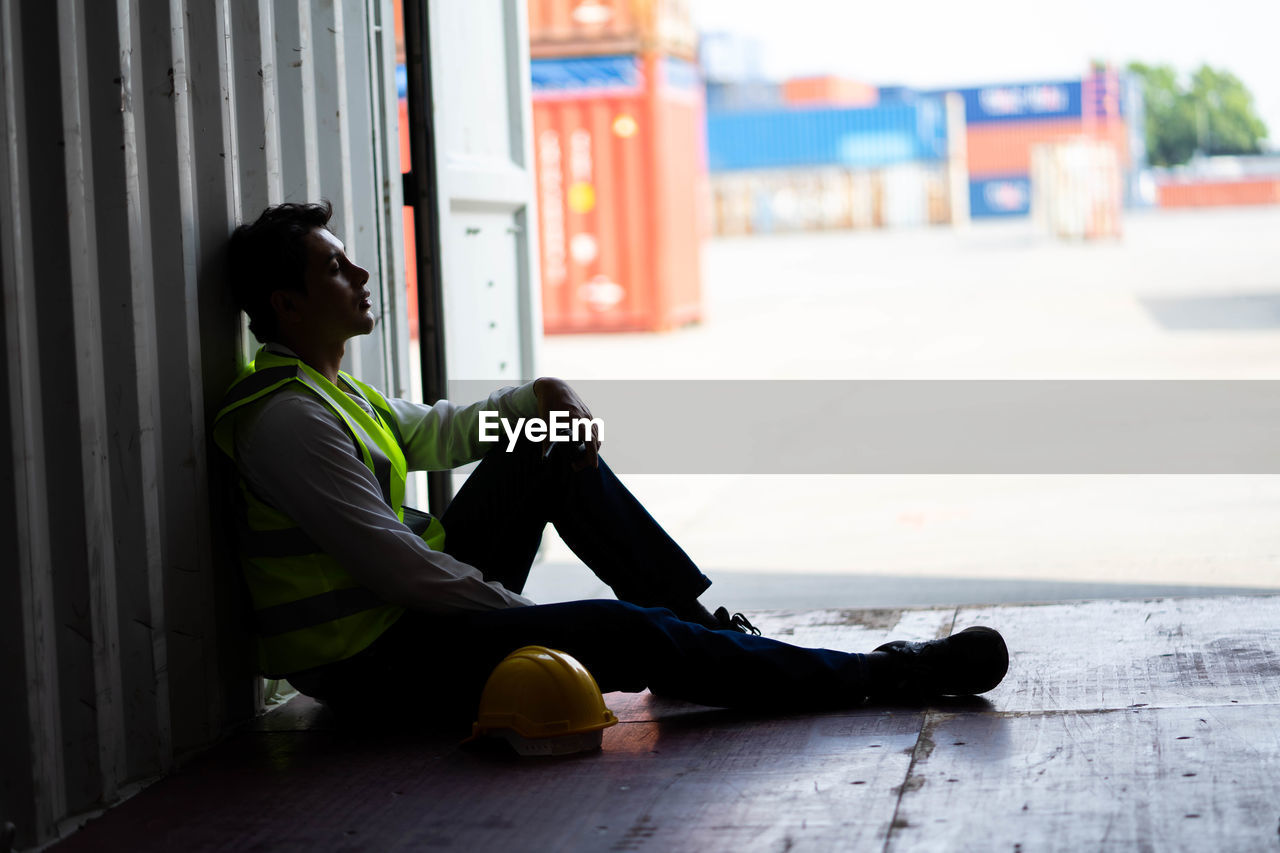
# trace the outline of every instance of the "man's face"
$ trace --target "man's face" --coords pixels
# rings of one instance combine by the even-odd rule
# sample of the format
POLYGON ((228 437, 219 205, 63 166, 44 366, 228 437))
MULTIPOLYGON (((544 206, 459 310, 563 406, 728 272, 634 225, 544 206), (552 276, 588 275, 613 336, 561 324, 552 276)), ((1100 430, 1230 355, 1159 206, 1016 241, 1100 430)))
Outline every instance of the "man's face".
POLYGON ((353 336, 371 333, 375 322, 371 309, 370 292, 364 288, 369 278, 369 272, 355 264, 346 256, 342 242, 325 228, 315 228, 305 238, 307 259, 304 277, 306 294, 293 294, 295 310, 307 335, 326 342, 345 341, 353 336))

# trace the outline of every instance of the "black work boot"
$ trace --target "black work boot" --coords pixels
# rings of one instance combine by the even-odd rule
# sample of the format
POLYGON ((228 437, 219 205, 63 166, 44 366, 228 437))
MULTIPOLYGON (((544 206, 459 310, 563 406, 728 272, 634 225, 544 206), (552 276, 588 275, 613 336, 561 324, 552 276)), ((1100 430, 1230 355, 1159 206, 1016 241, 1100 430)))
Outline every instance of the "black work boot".
POLYGON ((1008 670, 1008 650, 1002 637, 996 630, 976 625, 945 638, 920 642, 894 641, 880 646, 874 651, 887 656, 883 689, 875 692, 876 696, 910 696, 971 695, 989 691, 1000 683, 1008 670))

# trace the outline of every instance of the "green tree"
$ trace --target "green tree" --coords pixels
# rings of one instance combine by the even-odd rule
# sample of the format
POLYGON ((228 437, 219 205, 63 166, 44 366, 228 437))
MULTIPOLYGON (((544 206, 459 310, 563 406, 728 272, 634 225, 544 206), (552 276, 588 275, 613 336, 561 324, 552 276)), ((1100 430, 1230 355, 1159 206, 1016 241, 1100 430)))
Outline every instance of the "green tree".
POLYGON ((1183 85, 1174 69, 1169 65, 1150 66, 1134 61, 1128 69, 1142 80, 1148 159, 1154 165, 1167 166, 1185 163, 1198 151, 1206 155, 1259 153, 1261 140, 1267 137, 1267 128, 1258 116, 1252 95, 1240 80, 1229 72, 1203 65, 1191 75, 1189 87, 1183 85))
POLYGON ((1190 95, 1197 108, 1197 125, 1201 149, 1207 154, 1254 154, 1260 151, 1260 140, 1268 136, 1267 128, 1257 114, 1253 96, 1239 79, 1229 72, 1203 65, 1192 74, 1190 95))

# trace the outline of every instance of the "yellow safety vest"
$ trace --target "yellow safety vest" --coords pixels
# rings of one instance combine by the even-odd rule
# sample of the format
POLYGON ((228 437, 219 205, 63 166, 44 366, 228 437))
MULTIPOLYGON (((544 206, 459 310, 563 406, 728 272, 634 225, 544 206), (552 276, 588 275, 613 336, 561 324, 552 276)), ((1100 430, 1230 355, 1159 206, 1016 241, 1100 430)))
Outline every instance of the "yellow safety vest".
MULTIPOLYGON (((265 676, 278 677, 350 657, 369 646, 403 614, 405 608, 388 604, 357 583, 336 559, 323 552, 293 520, 258 496, 241 477, 235 496, 241 563, 253 603, 257 626, 260 669, 265 676)), ((374 417, 327 378, 298 359, 261 349, 247 368, 228 390, 214 423, 214 439, 220 449, 235 460, 235 425, 244 407, 296 382, 319 398, 341 420, 354 440, 356 453, 375 476, 385 500, 401 521, 405 521, 404 496, 407 468, 397 424, 385 399, 378 391, 342 372, 339 380, 370 404, 374 417)), ((410 510, 421 523, 409 523, 435 551, 444 547, 444 529, 438 520, 410 510)))

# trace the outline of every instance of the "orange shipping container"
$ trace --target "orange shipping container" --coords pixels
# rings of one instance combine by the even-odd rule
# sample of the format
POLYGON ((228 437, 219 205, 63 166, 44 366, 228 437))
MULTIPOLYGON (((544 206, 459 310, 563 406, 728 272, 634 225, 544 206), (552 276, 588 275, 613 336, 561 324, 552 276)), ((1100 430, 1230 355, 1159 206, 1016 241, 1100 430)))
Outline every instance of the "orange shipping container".
POLYGON ((1173 183, 1159 185, 1157 189, 1159 207, 1189 207, 1280 204, 1280 178, 1227 181, 1173 183))
POLYGON ((696 57, 697 36, 690 12, 690 0, 528 0, 529 37, 532 58, 545 58, 613 54, 631 54, 659 51, 689 59, 696 57))
POLYGON ((595 90, 535 92, 533 103, 544 329, 547 333, 664 330, 701 319, 700 244, 703 226, 697 192, 704 184, 701 137, 703 121, 700 89, 688 84, 690 72, 678 75, 685 83, 673 82, 671 65, 680 61, 651 54, 609 60, 635 63, 634 85, 595 90))
POLYGON ((793 77, 782 83, 782 98, 787 104, 798 105, 873 106, 878 103, 878 89, 868 84, 836 76, 793 77))
POLYGON ((968 169, 971 177, 1029 173, 1031 165, 1031 148, 1036 145, 1064 142, 1084 136, 1111 144, 1123 169, 1130 162, 1128 144, 1129 129, 1123 120, 1118 118, 1096 120, 1090 123, 1075 119, 1038 120, 970 125, 966 135, 968 169))

